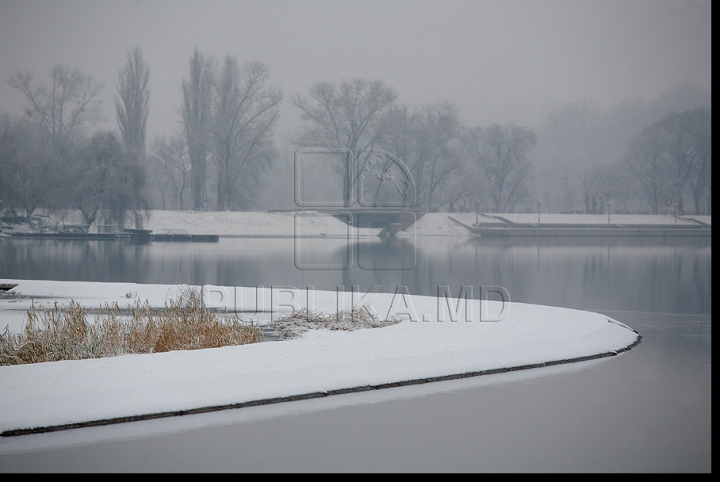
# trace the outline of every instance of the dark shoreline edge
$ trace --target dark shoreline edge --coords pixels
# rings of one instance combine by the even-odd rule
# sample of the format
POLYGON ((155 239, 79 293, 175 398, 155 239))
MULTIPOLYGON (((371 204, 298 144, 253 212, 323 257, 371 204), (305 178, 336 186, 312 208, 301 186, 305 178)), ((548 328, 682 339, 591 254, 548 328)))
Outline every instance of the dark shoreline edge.
POLYGON ((539 368, 593 360, 615 356, 628 351, 640 344, 642 337, 638 334, 637 339, 632 344, 620 349, 599 354, 539 363, 446 375, 372 385, 367 385, 326 391, 312 392, 290 396, 269 398, 229 404, 139 415, 57 425, 20 429, 11 429, 0 433, 0 437, 10 437, 33 434, 37 434, 108 425, 205 413, 288 402, 321 398, 329 396, 363 392, 443 381, 453 380, 539 368))

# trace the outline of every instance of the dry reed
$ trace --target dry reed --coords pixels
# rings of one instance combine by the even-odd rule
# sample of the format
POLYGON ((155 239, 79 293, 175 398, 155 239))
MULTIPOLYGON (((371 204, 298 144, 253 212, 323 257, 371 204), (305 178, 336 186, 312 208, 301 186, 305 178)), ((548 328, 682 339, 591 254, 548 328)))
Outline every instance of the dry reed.
POLYGON ((280 317, 273 322, 272 326, 279 334, 281 339, 290 339, 299 337, 310 329, 322 329, 351 331, 368 328, 378 328, 400 323, 404 318, 400 316, 396 316, 383 320, 364 306, 356 306, 351 309, 345 309, 335 313, 325 313, 305 308, 280 317))
POLYGON ((233 316, 208 310, 205 306, 202 289, 189 288, 181 290, 176 300, 166 301, 164 309, 156 309, 145 303, 138 301, 123 312, 117 304, 104 306, 101 313, 94 314, 94 323, 88 322, 88 312, 73 300, 67 305, 56 305, 51 309, 32 307, 27 314, 27 319, 22 333, 11 333, 7 326, 0 336, 0 365, 9 365, 106 357, 135 353, 155 353, 176 350, 190 350, 262 342, 262 331, 256 326, 248 326, 233 316))

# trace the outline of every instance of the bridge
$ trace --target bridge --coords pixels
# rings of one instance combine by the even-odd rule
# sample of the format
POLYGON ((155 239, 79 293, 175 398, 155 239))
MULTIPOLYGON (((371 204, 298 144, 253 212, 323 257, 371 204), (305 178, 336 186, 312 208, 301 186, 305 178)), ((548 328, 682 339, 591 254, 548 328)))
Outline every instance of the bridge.
MULTIPOLYGON (((392 236, 411 227, 424 213, 414 208, 417 200, 417 191, 412 173, 402 161, 390 153, 377 149, 366 149, 356 153, 343 149, 308 148, 297 151, 295 158, 295 184, 294 199, 297 206, 322 214, 330 215, 355 228, 380 228, 382 234, 392 236)), ((297 212, 300 210, 285 210, 285 212, 297 212)))
POLYGON ((327 210, 318 212, 331 215, 349 225, 355 228, 378 228, 385 229, 388 234, 394 236, 397 232, 406 230, 412 226, 425 213, 418 210, 402 210, 380 209, 375 208, 373 209, 351 209, 340 211, 327 210))
MULTIPOLYGON (((345 209, 340 208, 336 209, 315 209, 311 211, 323 214, 330 215, 350 226, 356 228, 377 228, 384 229, 387 234, 394 236, 397 232, 406 230, 413 226, 417 220, 421 218, 425 213, 419 210, 405 209, 357 208, 351 208, 345 209)), ((309 210, 294 209, 279 210, 269 210, 270 213, 299 213, 306 212, 309 210)))

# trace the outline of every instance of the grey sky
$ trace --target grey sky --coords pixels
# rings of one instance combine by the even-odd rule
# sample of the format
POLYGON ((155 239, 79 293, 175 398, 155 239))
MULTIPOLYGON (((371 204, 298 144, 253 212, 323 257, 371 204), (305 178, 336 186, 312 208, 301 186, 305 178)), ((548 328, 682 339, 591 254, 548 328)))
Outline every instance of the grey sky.
POLYGON ((108 121, 105 127, 115 128, 113 99, 118 73, 128 49, 139 45, 151 70, 151 101, 148 138, 177 128, 181 80, 187 75, 188 59, 196 46, 205 54, 220 57, 228 53, 243 61, 260 60, 270 65, 273 80, 284 92, 281 130, 291 127, 297 114, 289 102, 291 94, 304 92, 316 80, 340 80, 356 76, 380 78, 397 91, 402 102, 417 104, 449 100, 458 104, 461 120, 470 126, 512 121, 536 127, 553 104, 589 98, 606 105, 637 97, 653 99, 670 86, 686 81, 711 90, 711 0, 372 0, 158 1, 65 0, 61 1, 0 0, 0 112, 19 108, 22 98, 5 83, 11 73, 24 67, 43 77, 56 62, 78 67, 105 83, 103 102, 108 121))

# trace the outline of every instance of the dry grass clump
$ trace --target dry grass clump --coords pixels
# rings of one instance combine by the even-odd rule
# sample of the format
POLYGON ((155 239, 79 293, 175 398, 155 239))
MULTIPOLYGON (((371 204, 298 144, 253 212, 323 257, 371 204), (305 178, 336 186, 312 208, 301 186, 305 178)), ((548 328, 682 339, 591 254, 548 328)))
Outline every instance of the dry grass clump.
POLYGON ((272 328, 278 332, 280 339, 289 339, 298 337, 311 329, 322 329, 351 331, 359 329, 376 328, 393 325, 403 321, 403 317, 397 316, 384 320, 372 315, 368 308, 355 306, 351 309, 347 309, 334 313, 324 313, 304 308, 287 315, 277 318, 272 324, 272 328))
POLYGON ((56 306, 52 309, 32 309, 28 311, 26 324, 21 334, 10 333, 7 327, 0 335, 0 365, 9 365, 106 357, 135 353, 154 353, 175 350, 190 350, 261 342, 262 334, 259 328, 241 323, 236 317, 208 310, 204 303, 202 290, 189 288, 181 291, 176 300, 167 301, 164 309, 154 309, 149 304, 138 301, 124 312, 118 305, 103 307, 103 313, 97 315, 94 323, 88 322, 87 311, 73 300, 66 306, 56 306))

